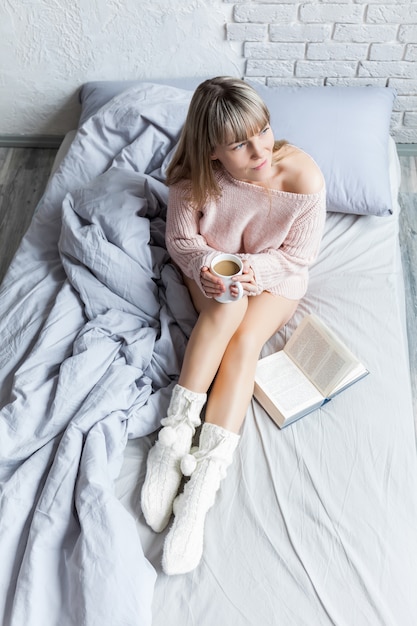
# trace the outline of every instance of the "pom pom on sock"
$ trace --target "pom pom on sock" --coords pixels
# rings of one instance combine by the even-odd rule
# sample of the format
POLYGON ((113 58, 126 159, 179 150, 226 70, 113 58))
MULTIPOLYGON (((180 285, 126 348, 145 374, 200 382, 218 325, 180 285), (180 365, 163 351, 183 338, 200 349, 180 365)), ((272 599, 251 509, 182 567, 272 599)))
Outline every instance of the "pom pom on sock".
POLYGON ((181 470, 183 475, 186 476, 191 476, 195 469, 197 465, 197 461, 194 455, 192 454, 187 454, 182 458, 181 463, 181 470))
POLYGON ((163 445, 167 447, 171 447, 176 441, 177 437, 176 432, 174 428, 170 426, 166 426, 161 430, 159 434, 158 439, 161 443, 163 445))

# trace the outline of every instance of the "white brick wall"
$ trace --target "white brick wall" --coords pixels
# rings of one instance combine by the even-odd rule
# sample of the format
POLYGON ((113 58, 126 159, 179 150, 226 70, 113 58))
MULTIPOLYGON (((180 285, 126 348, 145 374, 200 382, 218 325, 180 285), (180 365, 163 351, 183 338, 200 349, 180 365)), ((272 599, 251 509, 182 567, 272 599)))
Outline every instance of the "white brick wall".
POLYGON ((361 0, 315 0, 300 2, 293 0, 223 0, 233 6, 233 22, 227 24, 227 37, 230 41, 242 42, 242 54, 246 61, 245 75, 270 85, 291 85, 356 86, 371 85, 393 87, 397 92, 390 130, 397 143, 417 143, 417 0, 390 0, 386 2, 361 0))

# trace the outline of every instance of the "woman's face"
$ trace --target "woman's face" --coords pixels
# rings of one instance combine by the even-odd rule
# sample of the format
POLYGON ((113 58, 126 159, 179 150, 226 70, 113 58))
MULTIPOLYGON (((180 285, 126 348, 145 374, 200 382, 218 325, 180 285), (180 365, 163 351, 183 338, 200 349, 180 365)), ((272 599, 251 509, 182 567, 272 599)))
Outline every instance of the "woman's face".
POLYGON ((258 184, 265 182, 272 176, 272 159, 274 143, 274 138, 272 130, 268 124, 266 127, 253 136, 249 137, 243 142, 234 142, 229 144, 216 146, 211 159, 220 161, 225 169, 236 179, 247 182, 258 184))

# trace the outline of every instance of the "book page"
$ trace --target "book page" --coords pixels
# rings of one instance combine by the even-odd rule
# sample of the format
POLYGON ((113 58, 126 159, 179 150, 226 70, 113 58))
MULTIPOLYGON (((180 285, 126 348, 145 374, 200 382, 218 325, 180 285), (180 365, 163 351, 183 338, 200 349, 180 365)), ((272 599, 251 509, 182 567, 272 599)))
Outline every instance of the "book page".
MULTIPOLYGON (((263 359, 258 362, 257 370, 255 380, 255 385, 276 405, 283 415, 294 415, 309 408, 313 404, 320 404, 324 399, 317 389, 302 373, 283 350, 263 359)), ((257 396, 256 390, 254 395, 257 396)))
POLYGON ((352 367, 356 366, 358 362, 348 349, 343 346, 325 327, 321 327, 313 316, 306 316, 288 342, 284 349, 294 362, 317 387, 324 396, 328 397, 336 386, 342 381, 352 367))

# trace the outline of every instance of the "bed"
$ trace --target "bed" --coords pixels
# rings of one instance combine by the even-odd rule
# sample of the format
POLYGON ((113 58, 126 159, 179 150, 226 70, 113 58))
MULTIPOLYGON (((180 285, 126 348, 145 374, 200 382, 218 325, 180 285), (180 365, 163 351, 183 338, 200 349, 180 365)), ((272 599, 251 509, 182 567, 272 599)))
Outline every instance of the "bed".
POLYGON ((164 222, 167 193, 163 175, 176 141, 197 79, 185 81, 92 82, 82 86, 80 127, 69 134, 60 150, 45 193, 4 280, 0 291, 0 475, 0 620, 3 626, 212 626, 416 626, 417 620, 417 470, 404 309, 403 281, 398 236, 400 169, 389 127, 394 92, 378 88, 272 88, 256 85, 270 108, 274 131, 311 153, 322 168, 328 191, 328 214, 320 255, 311 270, 309 289, 292 320, 264 346, 262 356, 282 347, 306 312, 316 312, 367 366, 371 374, 313 413, 280 431, 254 399, 248 410, 237 455, 207 517, 203 560, 196 570, 184 576, 165 576, 160 565, 165 533, 155 534, 145 523, 139 505, 147 452, 155 440, 195 317, 188 294, 164 247, 164 222))

